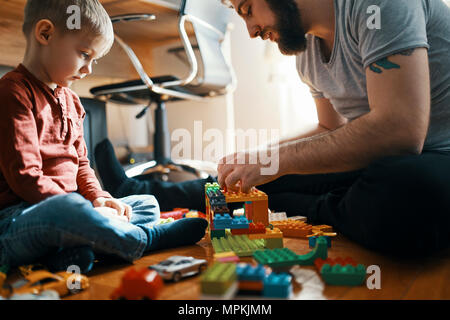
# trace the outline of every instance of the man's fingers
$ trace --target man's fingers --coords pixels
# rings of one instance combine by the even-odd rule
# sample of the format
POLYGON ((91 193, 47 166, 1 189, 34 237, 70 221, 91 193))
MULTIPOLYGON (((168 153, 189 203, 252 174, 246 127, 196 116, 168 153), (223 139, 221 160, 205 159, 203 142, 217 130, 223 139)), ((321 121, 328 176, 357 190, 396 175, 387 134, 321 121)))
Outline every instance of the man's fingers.
POLYGON ((229 174, 225 180, 225 184, 227 188, 227 189, 234 190, 234 191, 237 190, 236 184, 240 181, 240 173, 235 170, 231 173, 229 174))
POLYGON ((221 167, 218 172, 218 182, 221 187, 225 186, 226 185, 225 182, 229 174, 233 171, 234 167, 235 166, 230 165, 226 165, 221 167))
POLYGON ((249 193, 251 190, 253 186, 254 185, 250 184, 248 179, 245 179, 241 180, 241 191, 244 193, 249 193))

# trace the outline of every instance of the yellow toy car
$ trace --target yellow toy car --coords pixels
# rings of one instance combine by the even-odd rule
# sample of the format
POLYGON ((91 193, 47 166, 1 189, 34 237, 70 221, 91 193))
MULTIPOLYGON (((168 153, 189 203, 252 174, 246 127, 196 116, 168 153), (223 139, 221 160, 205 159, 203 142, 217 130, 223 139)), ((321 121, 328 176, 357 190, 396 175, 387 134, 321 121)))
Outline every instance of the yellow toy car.
POLYGON ((75 291, 80 291, 89 287, 89 281, 87 277, 81 274, 63 272, 59 272, 54 274, 43 270, 32 272, 21 279, 14 282, 8 286, 9 294, 6 296, 11 296, 17 294, 33 294, 37 295, 46 290, 55 290, 59 295, 61 297, 65 296, 75 291))

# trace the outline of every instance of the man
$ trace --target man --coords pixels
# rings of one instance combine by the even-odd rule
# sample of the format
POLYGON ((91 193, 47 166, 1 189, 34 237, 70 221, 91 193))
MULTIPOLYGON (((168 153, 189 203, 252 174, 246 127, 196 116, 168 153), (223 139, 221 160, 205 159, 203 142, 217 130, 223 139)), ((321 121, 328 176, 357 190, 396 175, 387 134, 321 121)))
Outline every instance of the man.
POLYGON ((280 142, 279 146, 268 146, 266 150, 240 152, 223 158, 218 167, 218 181, 224 187, 246 191, 255 186, 269 194, 269 208, 307 216, 310 223, 331 224, 340 232, 368 248, 397 255, 430 253, 449 246, 450 237, 450 9, 442 0, 232 0, 226 1, 245 21, 250 37, 259 37, 276 42, 284 55, 297 55, 297 69, 302 80, 309 85, 316 104, 319 122, 314 130, 296 138, 280 142), (264 164, 250 162, 261 151, 279 155, 279 171, 272 175, 261 174, 264 164))

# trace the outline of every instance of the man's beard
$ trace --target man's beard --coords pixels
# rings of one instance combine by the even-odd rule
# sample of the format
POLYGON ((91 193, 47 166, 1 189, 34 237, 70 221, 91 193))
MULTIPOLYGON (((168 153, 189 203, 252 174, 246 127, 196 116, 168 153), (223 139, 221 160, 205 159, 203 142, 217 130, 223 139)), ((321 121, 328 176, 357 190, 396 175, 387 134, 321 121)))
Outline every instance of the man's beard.
POLYGON ((265 0, 275 15, 277 20, 277 23, 275 27, 279 35, 278 46, 281 53, 285 55, 295 55, 306 50, 307 43, 300 15, 300 11, 294 0, 265 0))

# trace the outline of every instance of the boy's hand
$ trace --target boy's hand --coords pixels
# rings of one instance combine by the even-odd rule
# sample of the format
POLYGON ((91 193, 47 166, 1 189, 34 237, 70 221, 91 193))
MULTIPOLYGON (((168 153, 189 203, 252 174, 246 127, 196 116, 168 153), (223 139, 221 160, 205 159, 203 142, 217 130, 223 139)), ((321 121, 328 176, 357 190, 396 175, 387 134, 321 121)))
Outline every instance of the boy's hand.
POLYGON ((103 216, 109 219, 115 219, 119 220, 123 222, 128 222, 128 218, 126 216, 122 216, 118 215, 118 211, 115 209, 107 207, 95 207, 94 209, 103 216))
POLYGON ((132 207, 124 203, 117 199, 111 198, 106 198, 100 197, 93 201, 93 204, 95 208, 104 207, 115 209, 117 213, 115 214, 119 216, 119 217, 123 217, 129 222, 131 221, 132 211, 132 207))

